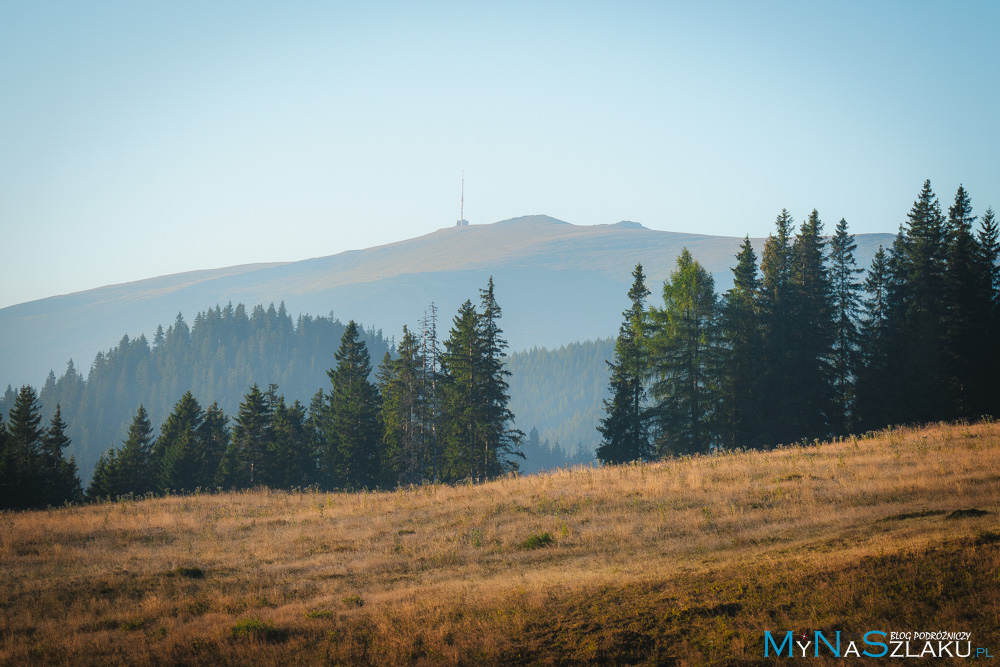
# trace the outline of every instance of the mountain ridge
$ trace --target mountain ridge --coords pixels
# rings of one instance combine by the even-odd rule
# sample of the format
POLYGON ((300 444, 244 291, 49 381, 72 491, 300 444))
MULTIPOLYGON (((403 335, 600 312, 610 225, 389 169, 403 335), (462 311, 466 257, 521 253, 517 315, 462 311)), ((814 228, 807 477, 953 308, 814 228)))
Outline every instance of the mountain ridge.
MULTIPOLYGON (((50 369, 60 370, 68 360, 86 361, 117 342, 123 333, 151 335, 157 325, 168 325, 179 311, 189 318, 214 305, 241 302, 249 305, 285 302, 290 313, 333 314, 391 332, 399 332, 404 324, 414 325, 433 300, 439 308, 441 329, 447 330, 452 315, 464 299, 474 300, 490 275, 494 276, 505 319, 502 324, 514 350, 536 345, 552 347, 574 341, 615 335, 633 265, 642 261, 652 286, 665 279, 682 247, 686 247, 716 278, 719 293, 728 286, 735 255, 742 238, 652 230, 633 222, 580 226, 545 215, 529 215, 492 223, 443 228, 414 238, 297 261, 248 264, 170 274, 44 298, 0 309, 0 383, 39 383, 50 369)), ((857 235, 859 267, 867 267, 878 244, 891 242, 891 234, 857 235)), ((759 253, 764 239, 751 239, 759 253)))

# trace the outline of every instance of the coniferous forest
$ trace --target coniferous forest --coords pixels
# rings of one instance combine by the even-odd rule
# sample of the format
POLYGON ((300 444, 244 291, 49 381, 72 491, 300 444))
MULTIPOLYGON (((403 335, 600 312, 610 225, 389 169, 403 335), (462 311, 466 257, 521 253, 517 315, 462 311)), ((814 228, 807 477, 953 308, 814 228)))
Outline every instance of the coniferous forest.
POLYGON ((1000 235, 992 209, 975 216, 969 195, 961 186, 946 212, 926 181, 891 247, 880 249, 868 271, 855 265, 853 236, 842 219, 829 237, 816 210, 797 226, 788 211, 782 211, 759 259, 747 238, 734 260, 733 287, 719 297, 712 277, 686 249, 662 289, 662 305, 652 305, 642 266, 637 266, 618 338, 508 356, 491 280, 477 304, 462 304, 445 339, 439 340, 436 308, 397 341, 331 318, 302 316, 294 323, 284 308, 228 306, 199 313, 190 328, 181 315, 152 339, 124 337, 117 346, 97 357, 85 379, 71 362, 61 378, 51 372, 40 393, 27 385, 0 398, 0 506, 35 507, 85 499, 212 489, 312 487, 326 489, 388 488, 431 481, 485 480, 519 468, 529 471, 590 460, 580 429, 596 418, 603 383, 608 382, 597 457, 607 464, 741 448, 761 448, 876 429, 887 425, 976 418, 997 413, 1000 327, 1000 235), (512 372, 522 383, 520 407, 528 435, 516 428, 510 392, 512 372), (560 425, 545 422, 547 413, 574 413, 560 425), (598 361, 609 357, 607 378, 598 361))
POLYGON ((946 213, 927 180, 891 247, 880 249, 867 273, 855 264, 855 244, 844 219, 839 221, 831 237, 824 237, 824 225, 815 209, 796 229, 789 213, 783 209, 759 260, 747 238, 735 260, 733 287, 719 298, 712 277, 686 249, 662 289, 662 306, 646 305, 650 294, 641 265, 636 266, 611 366, 610 393, 599 429, 603 440, 596 453, 605 464, 739 448, 762 448, 873 430, 889 425, 972 419, 999 414, 1000 398, 995 378, 1000 377, 1000 288, 998 226, 991 208, 976 217, 969 193, 961 186, 946 213))
MULTIPOLYGON (((215 489, 272 488, 369 489, 432 481, 486 480, 517 469, 523 433, 514 428, 504 359, 507 345, 500 327, 501 310, 495 299, 492 278, 481 292, 479 309, 469 300, 461 307, 445 340, 438 340, 436 310, 422 323, 419 336, 405 328, 395 354, 380 333, 363 331, 352 321, 345 326, 329 318, 301 318, 294 328, 284 310, 256 308, 248 318, 242 307, 219 309, 198 316, 191 331, 180 317, 166 332, 158 331, 151 347, 144 338, 123 341, 107 355, 98 356, 87 382, 71 367, 58 381, 51 375, 41 395, 57 404, 50 428, 42 430, 39 397, 29 385, 14 394, 9 422, 0 431, 0 506, 10 508, 36 507, 78 500, 215 489), (70 443, 60 401, 100 402, 102 389, 110 399, 125 400, 121 385, 133 381, 138 388, 156 372, 171 378, 157 386, 182 387, 181 369, 199 368, 189 360, 199 354, 251 366, 267 358, 262 349, 284 349, 286 356, 321 364, 323 344, 339 329, 341 338, 321 388, 306 402, 284 397, 277 383, 252 384, 235 409, 223 410, 216 401, 204 407, 191 389, 183 391, 163 419, 157 435, 150 412, 143 403, 134 408, 122 443, 97 457, 85 495, 81 490, 74 458, 63 455, 70 443), (375 368, 369 347, 383 355, 375 368), (117 371, 103 378, 102 367, 117 371), (187 358, 185 365, 173 365, 177 358, 187 358), (232 347, 221 345, 223 333, 232 347), (313 347, 312 356, 300 353, 313 347)), ((188 387, 239 382, 239 374, 218 372, 227 366, 224 361, 206 366, 197 379, 187 376, 188 387)), ((116 402, 109 400, 106 410, 77 410, 85 418, 109 419, 116 402)), ((270 378, 297 370, 265 363, 259 375, 270 378)))

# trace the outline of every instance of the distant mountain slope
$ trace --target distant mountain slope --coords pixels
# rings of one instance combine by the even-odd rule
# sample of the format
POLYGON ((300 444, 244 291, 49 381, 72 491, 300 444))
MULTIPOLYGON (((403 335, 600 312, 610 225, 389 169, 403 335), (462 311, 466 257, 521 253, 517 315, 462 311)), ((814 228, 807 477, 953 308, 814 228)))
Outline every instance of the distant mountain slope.
MULTIPOLYGON (((478 299, 478 290, 493 274, 504 315, 503 327, 514 350, 536 345, 554 347, 577 340, 615 335, 633 265, 641 260, 654 286, 667 277, 681 248, 686 246, 716 277, 720 293, 730 282, 730 269, 741 238, 652 231, 634 223, 590 226, 577 226, 545 216, 528 216, 490 224, 446 228, 417 238, 367 249, 290 263, 260 264, 178 274, 58 296, 0 309, 0 384, 40 383, 50 369, 61 370, 70 357, 86 364, 96 353, 115 344, 125 332, 132 336, 152 333, 158 323, 171 321, 176 312, 195 313, 217 304, 285 302, 289 313, 335 314, 343 320, 354 319, 392 335, 417 322, 432 300, 439 306, 444 330, 464 299, 478 299)), ((879 244, 891 243, 891 234, 857 236, 859 264, 866 267, 879 244)))

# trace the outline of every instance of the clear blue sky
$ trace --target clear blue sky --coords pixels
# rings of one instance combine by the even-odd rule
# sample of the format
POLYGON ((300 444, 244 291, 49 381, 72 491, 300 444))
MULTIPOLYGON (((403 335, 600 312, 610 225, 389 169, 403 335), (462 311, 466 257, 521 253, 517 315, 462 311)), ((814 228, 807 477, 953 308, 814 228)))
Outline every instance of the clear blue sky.
POLYGON ((168 273, 254 262, 304 259, 413 237, 455 223, 462 169, 466 174, 466 216, 474 225, 537 212, 585 225, 634 220, 656 229, 731 235, 766 235, 782 206, 800 220, 815 206, 829 229, 844 216, 856 232, 895 232, 926 177, 946 205, 962 181, 978 210, 1000 206, 1000 57, 999 2, 454 2, 136 2, 1 0, 0 7, 0 263, 4 270, 0 307, 42 297, 168 273))

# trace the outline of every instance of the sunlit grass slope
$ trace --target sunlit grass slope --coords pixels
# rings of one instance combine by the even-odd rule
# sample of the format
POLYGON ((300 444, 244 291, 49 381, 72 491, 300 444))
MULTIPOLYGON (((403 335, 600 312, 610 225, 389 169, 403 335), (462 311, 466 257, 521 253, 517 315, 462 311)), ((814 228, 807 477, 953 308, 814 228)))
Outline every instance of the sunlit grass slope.
POLYGON ((326 664, 745 663, 763 659, 763 630, 947 630, 972 632, 978 646, 1000 646, 1000 425, 990 423, 897 430, 837 442, 613 468, 575 470, 469 486, 429 486, 386 493, 250 493, 175 497, 0 516, 0 664, 50 663, 326 664))

